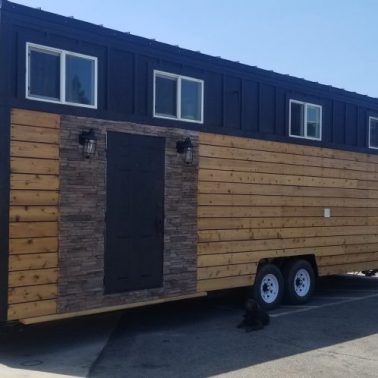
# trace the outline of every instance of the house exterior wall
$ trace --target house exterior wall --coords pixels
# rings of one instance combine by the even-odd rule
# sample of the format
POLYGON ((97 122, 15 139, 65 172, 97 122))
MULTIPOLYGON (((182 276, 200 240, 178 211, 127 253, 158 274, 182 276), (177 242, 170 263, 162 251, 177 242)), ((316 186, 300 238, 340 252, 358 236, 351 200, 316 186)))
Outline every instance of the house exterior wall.
POLYGON ((196 269, 197 241, 197 155, 194 156, 194 165, 186 165, 176 151, 176 142, 189 136, 196 147, 198 143, 198 132, 136 124, 125 122, 115 122, 68 116, 61 116, 60 155, 59 274, 57 312, 64 313, 99 307, 130 303, 195 293, 197 289, 197 273, 196 269), (104 295, 104 245, 106 198, 106 135, 107 131, 165 137, 166 141, 165 162, 165 214, 164 239, 163 288, 104 295), (98 136, 97 155, 90 159, 84 159, 79 148, 78 136, 81 131, 93 128, 98 136))
POLYGON ((315 257, 319 275, 378 268, 378 239, 376 233, 378 222, 378 157, 371 155, 251 139, 152 126, 27 111, 14 109, 12 113, 11 175, 10 240, 8 304, 8 320, 29 319, 73 313, 94 309, 102 309, 127 304, 139 304, 221 289, 253 285, 258 264, 262 259, 311 255, 315 257), (109 131, 162 137, 166 140, 165 159, 165 207, 163 287, 108 295, 103 294, 106 214, 106 170, 107 166, 106 135, 109 131), (78 141, 79 133, 94 128, 98 138, 97 153, 90 159, 84 159, 78 141), (176 142, 189 136, 195 147, 194 164, 187 166, 176 152, 176 142), (331 217, 324 217, 324 208, 330 209, 331 217))

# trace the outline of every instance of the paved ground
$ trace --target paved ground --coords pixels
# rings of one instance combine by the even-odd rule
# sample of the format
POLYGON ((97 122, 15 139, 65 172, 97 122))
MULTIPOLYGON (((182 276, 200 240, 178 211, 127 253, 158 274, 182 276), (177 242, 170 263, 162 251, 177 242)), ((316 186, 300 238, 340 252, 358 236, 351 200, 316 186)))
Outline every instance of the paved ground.
POLYGON ((271 324, 262 331, 247 333, 235 328, 243 313, 241 296, 196 300, 129 311, 123 314, 115 314, 34 327, 0 341, 0 377, 87 376, 92 378, 143 377, 206 377, 213 376, 236 377, 301 377, 305 376, 322 377, 338 377, 353 376, 376 377, 378 369, 378 277, 340 276, 321 280, 315 298, 305 307, 283 306, 271 313, 271 324))
POLYGON ((87 377, 90 368, 99 355, 106 344, 114 328, 118 323, 121 314, 110 314, 100 316, 81 318, 54 323, 49 323, 28 327, 24 329, 7 332, 3 331, 0 337, 0 378, 14 378, 77 377, 87 377))

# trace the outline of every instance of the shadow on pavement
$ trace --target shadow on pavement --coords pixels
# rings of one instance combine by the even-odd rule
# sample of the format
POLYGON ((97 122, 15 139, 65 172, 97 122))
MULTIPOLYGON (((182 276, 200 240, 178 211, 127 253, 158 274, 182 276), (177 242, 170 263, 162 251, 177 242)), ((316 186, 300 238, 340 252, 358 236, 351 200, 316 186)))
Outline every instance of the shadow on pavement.
POLYGON ((91 367, 90 377, 205 377, 231 372, 315 350, 376 334, 378 330, 378 277, 367 278, 358 276, 339 276, 320 280, 317 292, 332 301, 332 290, 338 290, 358 296, 360 291, 365 291, 377 297, 328 307, 320 307, 304 313, 294 313, 272 319, 271 324, 264 330, 248 333, 236 328, 243 314, 243 290, 230 291, 227 295, 135 309, 122 313, 95 316, 27 327, 18 332, 0 335, 0 378, 16 377, 17 369, 24 369, 19 376, 40 378, 52 374, 66 376, 85 377, 91 367))
POLYGON ((118 322, 120 313, 79 318, 57 322, 22 327, 18 325, 11 329, 3 327, 0 332, 0 378, 17 377, 35 377, 39 378, 46 377, 64 376, 83 377, 87 376, 89 369, 101 352, 112 331, 118 322))
MULTIPOLYGON (((369 278, 347 275, 322 279, 319 284, 319 292, 323 295, 329 290, 348 290, 352 296, 353 291, 368 290, 370 294, 376 293, 377 297, 331 307, 317 308, 301 314, 293 314, 273 319, 268 327, 261 331, 246 333, 236 327, 243 313, 243 300, 232 296, 198 301, 171 304, 132 312, 125 314, 98 362, 91 371, 91 377, 202 377, 207 377, 241 370, 246 368, 300 354, 372 335, 378 332, 378 278, 369 278)), ((235 376, 250 376, 241 374, 235 376)))

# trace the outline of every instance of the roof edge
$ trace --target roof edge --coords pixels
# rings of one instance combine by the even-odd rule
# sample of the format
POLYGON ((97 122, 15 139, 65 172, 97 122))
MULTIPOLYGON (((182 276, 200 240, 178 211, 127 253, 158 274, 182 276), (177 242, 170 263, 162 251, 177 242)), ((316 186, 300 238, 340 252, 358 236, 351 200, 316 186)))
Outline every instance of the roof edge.
POLYGON ((289 80, 298 85, 305 85, 312 88, 326 92, 340 95, 350 99, 358 97, 362 100, 373 103, 378 108, 378 97, 375 97, 349 90, 318 82, 307 79, 280 73, 248 64, 203 53, 147 38, 113 29, 71 17, 61 15, 38 8, 34 8, 9 1, 10 0, 0 0, 0 9, 11 12, 31 16, 34 18, 38 17, 42 19, 52 18, 49 22, 55 22, 65 26, 72 26, 73 28, 88 29, 104 36, 120 38, 136 43, 140 43, 145 47, 163 48, 173 54, 186 54, 192 58, 199 59, 208 63, 219 65, 227 65, 228 68, 245 72, 256 75, 261 75, 267 79, 273 79, 282 81, 289 80))

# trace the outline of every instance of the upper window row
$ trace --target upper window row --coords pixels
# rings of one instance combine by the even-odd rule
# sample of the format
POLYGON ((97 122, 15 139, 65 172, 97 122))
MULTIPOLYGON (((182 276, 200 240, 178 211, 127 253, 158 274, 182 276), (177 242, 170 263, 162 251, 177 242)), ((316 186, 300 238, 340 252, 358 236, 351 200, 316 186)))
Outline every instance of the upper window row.
MULTIPOLYGON (((322 140, 322 106, 295 100, 290 100, 289 123, 289 136, 294 137, 303 138, 313 140, 322 140)), ((378 117, 369 117, 369 137, 368 146, 369 148, 378 149, 378 117)))
MULTIPOLYGON (((97 58, 67 51, 34 44, 27 42, 27 53, 26 98, 31 99, 93 108, 97 108, 97 58)), ((203 123, 203 111, 204 81, 197 79, 158 71, 154 71, 154 84, 153 113, 154 117, 166 118, 199 123, 203 123)))
MULTIPOLYGON (((27 43, 27 53, 26 98, 31 99, 93 108, 97 108, 97 79, 98 65, 97 58, 58 49, 27 43)), ((204 81, 194 78, 155 70, 153 78, 153 117, 200 123, 204 123, 204 81)), ((289 136, 321 141, 322 137, 322 106, 314 104, 291 99, 289 103, 289 136)), ((369 137, 368 144, 369 148, 378 149, 378 117, 369 117, 369 137)))

